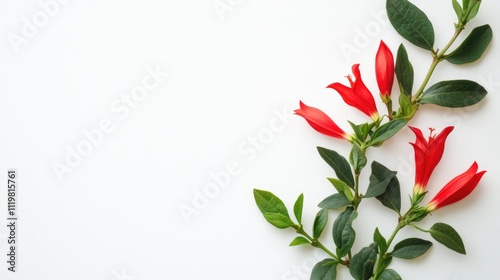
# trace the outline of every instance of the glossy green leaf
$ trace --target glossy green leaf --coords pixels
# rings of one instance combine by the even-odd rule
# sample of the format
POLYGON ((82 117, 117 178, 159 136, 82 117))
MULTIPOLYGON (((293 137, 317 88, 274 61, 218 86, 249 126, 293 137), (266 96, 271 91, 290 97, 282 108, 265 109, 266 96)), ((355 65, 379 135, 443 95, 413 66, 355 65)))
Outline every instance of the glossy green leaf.
POLYGON ((299 236, 295 238, 289 245, 290 246, 298 246, 307 244, 311 244, 310 243, 306 238, 299 236))
POLYGON ((446 56, 446 60, 452 63, 457 64, 463 64, 473 62, 479 59, 485 51, 489 45, 492 39, 493 34, 490 25, 483 25, 473 29, 470 34, 458 48, 448 55, 446 56))
POLYGON ((402 241, 395 245, 393 252, 391 254, 393 257, 405 259, 413 259, 422 255, 425 254, 432 245, 433 244, 429 241, 417 238, 409 238, 402 241))
POLYGON ((373 274, 373 271, 377 257, 378 249, 377 244, 373 243, 367 247, 362 248, 358 253, 353 256, 350 264, 349 269, 351 275, 354 279, 359 280, 367 280, 371 278, 373 274))
POLYGON ((328 221, 328 210, 326 209, 321 209, 317 214, 314 221, 313 226, 313 237, 314 239, 318 239, 321 235, 328 221))
POLYGON ((332 232, 334 241, 337 247, 337 255, 340 257, 347 255, 355 241, 356 234, 352 226, 353 221, 357 217, 357 213, 353 207, 348 207, 338 216, 334 223, 332 232))
POLYGON ((476 104, 486 96, 487 92, 485 88, 474 81, 464 80, 453 80, 449 81, 443 81, 436 84, 427 89, 420 100, 420 104, 433 104, 444 107, 455 108, 461 108, 476 104))
POLYGON ((383 205, 397 212, 398 213, 400 213, 401 207, 401 195, 400 184, 398 179, 395 175, 389 183, 384 193, 376 197, 383 205))
POLYGON ((339 179, 347 184, 352 188, 354 187, 354 178, 348 161, 342 156, 336 152, 322 147, 317 147, 318 151, 320 155, 326 163, 332 167, 336 174, 339 179))
POLYGON ((400 88, 401 92, 406 96, 411 96, 413 90, 414 78, 414 72, 413 67, 408 57, 407 51, 403 44, 401 44, 398 49, 396 60, 395 68, 395 72, 400 88))
POLYGON ((382 280, 402 280, 401 276, 395 271, 391 269, 387 269, 383 271, 377 279, 382 280))
POLYGON ((375 161, 373 161, 371 166, 372 172, 369 178, 370 182, 366 194, 363 196, 368 198, 375 197, 381 195, 386 191, 387 187, 393 178, 396 176, 397 172, 389 170, 388 168, 381 164, 375 161))
POLYGON ((457 19, 460 21, 462 17, 463 12, 462 8, 458 2, 457 0, 452 0, 452 4, 454 9, 457 16, 457 19))
POLYGON ((299 224, 303 223, 302 222, 302 218, 303 206, 304 195, 303 194, 299 195, 299 196, 294 204, 294 209, 293 207, 294 213, 294 214, 299 224))
POLYGON ((264 218, 271 224, 276 227, 280 229, 283 229, 291 227, 295 225, 291 219, 287 216, 281 214, 275 213, 266 213, 262 215, 264 216, 264 218))
POLYGON ((344 194, 346 198, 350 201, 352 201, 354 197, 354 195, 351 188, 344 182, 334 178, 328 178, 328 179, 336 189, 339 193, 344 194))
POLYGON ((286 207, 282 201, 276 196, 270 192, 262 190, 254 189, 253 192, 255 201, 259 209, 262 213, 267 221, 273 225, 279 228, 286 228, 294 225, 289 216, 288 211, 286 207))
POLYGON ((380 144, 389 139, 393 136, 402 128, 406 125, 408 121, 403 119, 395 119, 381 126, 375 131, 369 144, 373 146, 376 145, 380 144))
POLYGON ((381 254, 385 254, 386 253, 388 248, 386 239, 382 236, 378 228, 376 228, 373 238, 374 242, 378 245, 380 250, 379 250, 381 254))
POLYGON ((413 4, 406 0, 387 0, 386 4, 387 14, 392 25, 399 34, 410 42, 419 47, 429 50, 433 49, 435 37, 433 27, 426 14, 413 4))
POLYGON ((318 207, 325 209, 329 209, 333 210, 341 208, 351 204, 351 203, 343 193, 336 193, 324 199, 318 205, 318 207))
POLYGON ((365 167, 367 163, 367 159, 364 152, 361 149, 358 145, 354 144, 349 157, 350 162, 355 170, 359 171, 365 167))
POLYGON ((430 230, 430 234, 434 239, 448 248, 454 251, 465 255, 466 253, 465 247, 461 237, 455 229, 449 225, 442 223, 437 223, 432 226, 430 230))
POLYGON ((343 193, 338 193, 330 196, 326 198, 317 205, 321 208, 333 210, 341 208, 351 204, 351 203, 343 193))
POLYGON ((312 270, 310 280, 336 280, 337 278, 337 267, 338 263, 337 263, 332 259, 325 259, 314 266, 312 270))

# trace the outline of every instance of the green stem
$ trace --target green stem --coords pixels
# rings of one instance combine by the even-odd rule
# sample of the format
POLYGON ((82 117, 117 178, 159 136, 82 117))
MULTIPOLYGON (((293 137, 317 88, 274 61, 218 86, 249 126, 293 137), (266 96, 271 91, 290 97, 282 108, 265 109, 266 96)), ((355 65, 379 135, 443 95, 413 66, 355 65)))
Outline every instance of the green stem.
POLYGON ((420 87, 414 95, 412 99, 413 103, 416 104, 420 99, 426 87, 438 64, 445 58, 445 54, 459 36, 463 29, 464 28, 456 28, 453 36, 447 44, 441 51, 437 52, 432 51, 433 59, 432 63, 420 87))
POLYGON ((310 242, 312 246, 318 248, 322 250, 333 258, 334 260, 343 265, 348 266, 348 263, 340 258, 335 254, 332 252, 318 240, 313 238, 308 234, 304 231, 302 227, 300 227, 296 232, 302 235, 310 242))

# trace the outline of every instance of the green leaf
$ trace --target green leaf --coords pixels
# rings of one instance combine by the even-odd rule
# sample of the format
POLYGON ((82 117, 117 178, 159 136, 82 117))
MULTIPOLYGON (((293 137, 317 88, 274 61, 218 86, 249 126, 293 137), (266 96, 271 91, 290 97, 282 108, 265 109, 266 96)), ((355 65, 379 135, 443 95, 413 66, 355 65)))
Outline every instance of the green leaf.
POLYGON ((388 168, 381 164, 375 161, 373 161, 371 166, 372 172, 369 178, 370 182, 366 194, 363 196, 367 198, 378 196, 383 194, 386 190, 388 186, 392 179, 396 176, 397 172, 389 170, 388 168))
POLYGON ((338 179, 332 178, 328 178, 328 179, 336 189, 339 193, 344 194, 349 201, 352 201, 354 198, 354 194, 353 196, 352 190, 345 182, 341 181, 338 179))
POLYGON ((339 264, 332 259, 326 259, 318 263, 313 267, 310 280, 336 280, 337 276, 337 265, 339 264))
POLYGON ((333 210, 338 209, 351 204, 351 203, 343 193, 338 193, 330 196, 326 198, 318 204, 318 207, 325 209, 329 209, 333 210))
POLYGON ((408 121, 403 119, 395 119, 381 126, 375 131, 369 144, 372 146, 380 144, 389 139, 393 136, 402 128, 406 125, 408 121))
POLYGON ((476 104, 486 96, 487 92, 484 87, 475 82, 467 80, 454 80, 450 81, 442 81, 432 86, 425 91, 420 101, 421 104, 433 104, 444 107, 455 108, 460 108, 476 104))
POLYGON ((299 196, 294 204, 294 209, 293 207, 294 213, 294 214, 299 224, 301 224, 302 220, 303 204, 304 196, 303 194, 299 195, 299 196))
POLYGON ((363 142, 364 142, 367 136, 367 133, 361 128, 364 126, 366 126, 366 124, 361 125, 357 125, 349 121, 348 121, 352 128, 357 138, 363 142))
POLYGON ((399 181, 397 177, 395 175, 389 183, 384 193, 376 197, 383 205, 397 212, 398 213, 400 213, 401 205, 401 193, 399 181))
POLYGON ((350 162, 355 170, 359 171, 365 167, 367 163, 367 159, 364 152, 361 149, 357 144, 354 144, 349 157, 350 162))
POLYGON ((376 228, 373 238, 374 242, 378 245, 381 254, 385 254, 386 253, 388 248, 386 239, 382 236, 378 228, 376 228))
POLYGON ((387 14, 392 25, 399 34, 410 42, 419 47, 429 50, 433 50, 434 42, 434 29, 426 14, 413 4, 406 0, 387 0, 386 4, 387 14))
POLYGON ((474 28, 469 35, 458 48, 448 55, 446 56, 446 60, 452 63, 457 64, 463 64, 472 62, 478 60, 486 50, 490 43, 493 35, 491 27, 488 25, 485 25, 474 28))
POLYGON ((273 225, 279 228, 286 228, 294 225, 289 216, 288 211, 286 207, 282 201, 276 196, 270 192, 262 190, 254 189, 253 192, 255 201, 259 209, 262 213, 267 221, 273 225))
POLYGON ((448 248, 454 251, 465 255, 466 253, 465 247, 461 238, 457 231, 449 225, 442 223, 437 223, 432 226, 430 230, 430 234, 434 239, 448 248))
POLYGON ((310 244, 310 243, 306 238, 299 236, 295 238, 289 245, 290 246, 297 246, 306 244, 310 244))
POLYGON ((424 240, 417 238, 409 238, 402 241, 395 245, 393 252, 391 254, 393 257, 405 259, 413 259, 422 255, 425 254, 432 245, 431 241, 424 240))
POLYGON ((313 237, 315 240, 319 238, 325 227, 328 221, 328 210, 326 209, 321 209, 317 214, 314 221, 313 226, 313 237))
POLYGON ((355 211, 353 207, 348 207, 338 216, 334 223, 332 232, 334 241, 337 247, 337 256, 341 257, 345 256, 349 252, 353 245, 355 240, 356 234, 352 226, 352 223, 357 216, 357 212, 355 211))
POLYGON ((413 67, 408 57, 407 51, 403 44, 401 44, 398 49, 396 60, 395 71, 396 76, 402 92, 404 96, 411 96, 413 90, 414 76, 414 72, 413 67))
POLYGON ((317 147, 319 153, 325 162, 333 168, 338 178, 348 184, 349 187, 354 188, 354 178, 348 161, 342 156, 336 152, 322 147, 317 147))
POLYGON ((371 278, 373 274, 374 267, 377 257, 377 244, 373 243, 367 247, 362 248, 361 251, 354 255, 349 266, 350 273, 354 279, 359 280, 367 280, 371 278))
POLYGON ((475 17, 476 17, 479 11, 479 9, 481 4, 481 0, 471 2, 469 6, 469 10, 471 11, 466 21, 467 22, 471 20, 475 17))
POLYGON ((398 118, 409 119, 413 116, 416 111, 417 110, 412 103, 411 96, 409 95, 404 94, 400 94, 399 97, 399 103, 400 107, 396 116, 398 118))
POLYGON ((401 276, 395 271, 391 269, 387 269, 383 271, 377 279, 382 280, 402 280, 401 276))
POLYGON ((452 4, 458 19, 458 21, 461 21, 462 16, 463 12, 462 8, 458 2, 457 0, 452 0, 452 4))
POLYGON ((280 229, 284 229, 287 228, 292 227, 295 225, 288 216, 276 213, 267 213, 263 214, 264 218, 271 224, 276 227, 280 229))

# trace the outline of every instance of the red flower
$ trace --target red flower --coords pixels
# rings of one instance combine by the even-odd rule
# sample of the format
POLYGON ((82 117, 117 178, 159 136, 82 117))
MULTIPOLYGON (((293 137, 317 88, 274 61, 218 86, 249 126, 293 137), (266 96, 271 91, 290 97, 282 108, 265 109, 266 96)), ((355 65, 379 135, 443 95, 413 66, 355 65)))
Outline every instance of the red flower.
POLYGON ((320 110, 316 108, 307 106, 300 100, 300 109, 293 111, 298 115, 304 117, 311 127, 317 131, 328 136, 341 139, 351 140, 351 136, 340 128, 334 122, 330 117, 320 110))
POLYGON ((415 133, 416 137, 415 143, 409 143, 414 147, 415 157, 416 172, 414 190, 414 194, 421 194, 424 192, 431 175, 434 169, 442 157, 444 150, 446 139, 454 128, 452 125, 444 129, 438 136, 432 135, 434 130, 432 129, 428 140, 425 139, 422 133, 418 128, 410 127, 411 130, 415 133))
POLYGON ((482 177, 486 171, 482 171, 477 174, 478 166, 475 161, 470 168, 464 173, 459 175, 446 184, 432 200, 428 204, 426 208, 429 212, 459 201, 466 197, 475 189, 479 182, 482 177))
POLYGON ((342 84, 338 83, 334 83, 328 86, 328 88, 331 88, 337 91, 341 96, 344 101, 349 105, 356 108, 361 111, 367 115, 375 121, 379 119, 379 114, 377 110, 375 102, 372 94, 365 85, 362 80, 359 68, 359 64, 352 65, 352 71, 356 80, 352 80, 351 76, 347 76, 351 86, 350 88, 342 84))
POLYGON ((375 64, 376 76, 379 89, 382 96, 384 98, 388 96, 390 97, 393 85, 394 77, 394 59, 392 53, 385 43, 381 41, 376 57, 375 64))

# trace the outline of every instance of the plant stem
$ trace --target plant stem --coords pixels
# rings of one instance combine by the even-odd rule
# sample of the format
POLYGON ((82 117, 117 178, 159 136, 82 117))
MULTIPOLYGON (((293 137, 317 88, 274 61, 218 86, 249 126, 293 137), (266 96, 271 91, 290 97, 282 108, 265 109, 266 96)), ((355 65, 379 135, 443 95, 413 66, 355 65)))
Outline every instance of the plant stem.
POLYGON ((456 28, 453 36, 447 44, 441 51, 437 52, 432 51, 433 60, 431 65, 420 87, 414 95, 413 99, 412 97, 412 101, 415 105, 419 101, 434 71, 439 63, 444 59, 445 55, 445 54, 458 37, 463 29, 464 28, 456 28))
POLYGON ((308 234, 304 231, 302 227, 300 227, 296 232, 302 235, 307 239, 310 241, 312 246, 318 248, 322 250, 333 258, 334 260, 343 265, 348 266, 348 263, 340 258, 323 245, 320 241, 313 238, 308 234))

